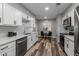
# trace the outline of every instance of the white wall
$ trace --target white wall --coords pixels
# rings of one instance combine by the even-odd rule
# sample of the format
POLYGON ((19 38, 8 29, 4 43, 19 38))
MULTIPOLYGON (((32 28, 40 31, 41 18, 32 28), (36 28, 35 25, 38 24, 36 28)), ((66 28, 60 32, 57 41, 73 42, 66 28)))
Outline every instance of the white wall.
POLYGON ((60 33, 64 33, 65 31, 62 24, 62 17, 63 16, 59 15, 56 20, 56 34, 57 42, 61 41, 60 40, 60 33))
POLYGON ((79 4, 79 3, 73 3, 71 7, 66 10, 63 14, 63 16, 65 16, 72 10, 76 8, 79 4))

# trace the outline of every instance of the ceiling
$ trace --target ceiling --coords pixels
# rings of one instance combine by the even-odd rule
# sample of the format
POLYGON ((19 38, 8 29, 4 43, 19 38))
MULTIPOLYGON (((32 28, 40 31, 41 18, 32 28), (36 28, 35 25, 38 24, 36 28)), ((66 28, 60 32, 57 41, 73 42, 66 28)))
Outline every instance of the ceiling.
POLYGON ((47 17, 47 19, 51 19, 56 18, 56 16, 64 12, 64 10, 68 8, 71 4, 72 3, 61 3, 60 5, 56 5, 56 3, 22 3, 22 5, 30 11, 32 12, 30 13, 32 13, 37 16, 35 17, 38 19, 44 19, 44 17, 47 17), (49 7, 49 10, 47 11, 46 12, 45 7, 49 7))

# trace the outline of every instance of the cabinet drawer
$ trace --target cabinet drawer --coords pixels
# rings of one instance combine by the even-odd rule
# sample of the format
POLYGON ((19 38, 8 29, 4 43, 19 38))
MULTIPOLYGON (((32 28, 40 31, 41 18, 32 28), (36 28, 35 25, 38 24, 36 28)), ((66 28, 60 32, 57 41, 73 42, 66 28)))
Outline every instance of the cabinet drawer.
POLYGON ((15 46, 15 41, 10 43, 9 43, 2 46, 0 46, 0 52, 2 52, 14 46, 15 46))
POLYGON ((15 56, 16 54, 15 55, 16 50, 15 52, 15 47, 12 47, 8 49, 5 51, 0 53, 0 56, 15 56))

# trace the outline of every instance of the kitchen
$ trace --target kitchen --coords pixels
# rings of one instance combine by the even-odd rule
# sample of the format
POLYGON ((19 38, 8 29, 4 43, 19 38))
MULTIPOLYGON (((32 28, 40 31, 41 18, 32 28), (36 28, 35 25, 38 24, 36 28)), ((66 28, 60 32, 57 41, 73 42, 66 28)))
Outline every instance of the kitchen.
MULTIPOLYGON (((59 46, 59 48, 65 53, 62 55, 67 56, 77 56, 79 55, 78 36, 78 23, 79 9, 78 11, 79 7, 79 4, 75 3, 49 3, 51 4, 45 3, 35 3, 37 4, 29 3, 30 4, 26 3, 0 3, 0 56, 27 56, 28 51, 33 50, 33 49, 32 48, 36 45, 38 44, 36 43, 43 41, 43 42, 47 40, 45 40, 41 39, 41 35, 40 32, 45 29, 48 28, 48 30, 52 32, 51 39, 51 41, 55 41, 54 40, 57 42, 57 46, 59 46), (47 13, 49 17, 49 18, 45 16, 45 13, 43 14, 42 12, 44 12, 41 8, 47 6, 48 5, 53 8, 49 8, 47 7, 45 8, 46 10, 44 11, 46 12, 51 11, 52 11, 52 14, 54 16, 50 16, 52 15, 48 13, 51 13, 51 12, 47 13), (49 9, 54 9, 54 10, 51 10, 49 9), (57 12, 55 14, 54 11, 57 12), (55 11, 55 10, 55 8, 57 10, 55 11), (53 17, 55 18, 50 18, 53 17), (39 17, 38 15, 39 13, 39 17), (59 9, 57 9, 56 8, 57 8, 59 9), (46 17, 43 17, 44 16, 46 17)), ((50 44, 52 43, 47 43, 45 44, 49 44, 49 46, 45 48, 49 49, 47 48, 50 46, 50 49, 48 50, 52 50, 51 48, 52 44, 51 47, 50 44)), ((51 53, 54 53, 50 51, 50 55, 53 56, 51 53)), ((35 51, 31 51, 33 52, 35 51)), ((55 56, 57 56, 56 54, 55 56)), ((62 56, 61 54, 60 56, 62 56)))
MULTIPOLYGON (((10 56, 20 55, 24 55, 25 52, 26 54, 27 49, 28 49, 38 40, 37 35, 37 31, 36 27, 35 18, 25 14, 26 13, 23 13, 19 10, 15 8, 10 5, 5 3, 6 4, 0 4, 0 18, 1 16, 0 23, 0 33, 1 31, 0 40, 0 55, 3 56, 1 55, 5 56, 9 56, 12 55, 10 56), (34 32, 33 30, 32 32, 33 28, 35 28, 34 32), (22 47, 23 45, 25 47, 22 47), (21 50, 16 50, 19 49, 21 50), (23 14, 23 18, 22 16, 23 14), (22 46, 20 46, 21 44, 22 46), (24 43, 26 44, 23 44, 24 43), (22 48, 24 49, 21 49, 22 48)), ((17 5, 18 6, 16 3, 15 7, 17 5)))

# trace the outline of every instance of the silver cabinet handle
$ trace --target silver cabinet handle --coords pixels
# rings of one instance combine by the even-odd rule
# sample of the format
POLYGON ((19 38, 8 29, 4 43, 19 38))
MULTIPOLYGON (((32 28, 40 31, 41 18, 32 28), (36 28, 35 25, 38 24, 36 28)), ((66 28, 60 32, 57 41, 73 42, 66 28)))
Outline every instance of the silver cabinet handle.
POLYGON ((69 40, 67 40, 67 48, 69 48, 69 40))
POLYGON ((67 43, 67 48, 69 48, 69 45, 67 43))
POLYGON ((7 46, 1 49, 2 50, 3 50, 9 47, 7 46))
POLYGON ((1 16, 0 18, 0 24, 1 22, 1 16))
POLYGON ((16 21, 14 19, 14 24, 16 24, 16 21))

